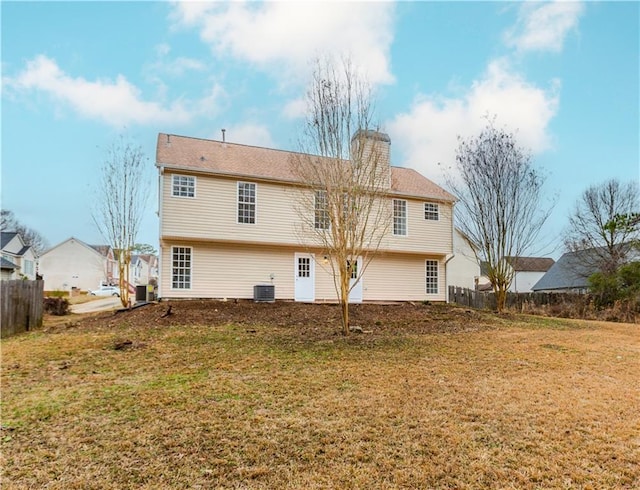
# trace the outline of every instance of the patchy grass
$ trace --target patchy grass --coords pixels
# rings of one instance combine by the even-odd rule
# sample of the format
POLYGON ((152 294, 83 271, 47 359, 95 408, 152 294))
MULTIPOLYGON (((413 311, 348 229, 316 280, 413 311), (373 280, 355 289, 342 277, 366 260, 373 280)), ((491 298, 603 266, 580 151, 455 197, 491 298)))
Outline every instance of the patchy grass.
MULTIPOLYGON (((640 488, 640 331, 636 325, 553 320, 526 316, 473 317, 477 328, 429 331, 398 327, 342 338, 318 320, 312 328, 250 321, 182 325, 180 313, 168 321, 133 324, 134 314, 93 316, 88 321, 2 340, 2 489, 25 488, 85 489, 226 488, 377 488, 518 488, 629 488, 640 488)), ((442 308, 420 310, 429 324, 459 323, 461 310, 442 308)))

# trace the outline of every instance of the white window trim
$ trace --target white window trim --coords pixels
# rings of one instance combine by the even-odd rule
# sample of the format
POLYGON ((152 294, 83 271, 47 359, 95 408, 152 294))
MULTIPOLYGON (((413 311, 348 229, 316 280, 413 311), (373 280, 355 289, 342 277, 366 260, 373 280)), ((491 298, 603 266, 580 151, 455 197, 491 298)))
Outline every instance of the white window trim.
POLYGON ((171 269, 170 280, 170 289, 174 291, 188 291, 193 288, 194 272, 194 256, 193 247, 189 246, 184 246, 176 245, 171 247, 170 258, 170 265, 171 269), (178 287, 174 287, 173 265, 174 255, 174 249, 179 248, 189 249, 190 253, 190 265, 189 286, 188 288, 184 287, 180 288, 178 287))
POLYGON ((196 176, 187 175, 179 174, 172 174, 171 183, 171 197, 175 198, 184 199, 195 199, 197 195, 197 180, 196 176), (174 181, 176 177, 181 178, 188 178, 193 179, 193 196, 186 196, 178 195, 174 194, 174 181))
POLYGON ((409 208, 408 201, 405 199, 398 199, 394 198, 392 201, 392 232, 394 237, 409 237, 409 218, 408 220, 409 208), (404 224, 405 234, 395 234, 395 201, 401 201, 405 203, 405 209, 404 224))
POLYGON ((331 229, 331 221, 328 208, 328 199, 326 190, 319 189, 314 191, 314 229, 316 230, 327 231, 331 229), (325 207, 324 212, 326 215, 327 223, 326 221, 326 226, 322 227, 317 225, 322 224, 317 220, 318 207, 317 209, 318 195, 320 193, 324 194, 325 203, 325 207))
POLYGON ((423 208, 423 212, 424 212, 423 216, 425 221, 440 221, 440 207, 438 203, 429 202, 425 202, 423 208), (436 219, 428 218, 427 217, 427 205, 434 206, 435 206, 435 212, 433 211, 429 211, 429 213, 435 213, 437 217, 436 219))
POLYGON ((439 291, 440 271, 440 266, 439 261, 431 259, 427 259, 425 262, 425 295, 438 295, 440 290, 439 291), (435 286, 436 291, 432 292, 428 291, 427 277, 427 268, 430 262, 435 263, 436 267, 435 271, 436 273, 435 277, 436 283, 435 281, 435 286))
POLYGON ((257 183, 253 182, 245 181, 237 181, 236 188, 236 223, 242 225, 254 225, 258 223, 257 215, 258 207, 258 187, 257 183), (254 186, 254 212, 253 214, 254 218, 253 222, 243 222, 239 220, 240 193, 240 184, 250 184, 254 186))

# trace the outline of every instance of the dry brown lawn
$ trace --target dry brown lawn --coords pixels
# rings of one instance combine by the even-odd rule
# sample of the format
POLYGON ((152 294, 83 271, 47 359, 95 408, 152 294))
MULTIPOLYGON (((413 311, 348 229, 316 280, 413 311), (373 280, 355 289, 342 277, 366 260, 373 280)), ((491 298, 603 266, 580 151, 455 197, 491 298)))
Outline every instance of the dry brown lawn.
POLYGON ((416 305, 359 305, 352 314, 365 333, 340 337, 337 306, 319 305, 192 302, 173 304, 173 314, 163 319, 166 302, 127 313, 94 315, 2 341, 2 489, 155 489, 159 488, 314 489, 341 488, 364 489, 428 488, 445 489, 640 489, 640 326, 631 324, 598 323, 522 316, 498 316, 442 306, 416 305))

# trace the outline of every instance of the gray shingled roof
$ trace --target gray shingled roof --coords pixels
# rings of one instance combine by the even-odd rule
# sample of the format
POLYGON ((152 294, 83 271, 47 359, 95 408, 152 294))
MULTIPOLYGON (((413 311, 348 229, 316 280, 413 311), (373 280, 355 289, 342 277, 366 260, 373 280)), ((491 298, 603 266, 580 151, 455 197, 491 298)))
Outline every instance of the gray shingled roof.
POLYGON ((1 238, 0 242, 1 242, 0 246, 4 249, 4 248, 17 234, 17 232, 3 232, 5 231, 1 232, 1 238))
POLYGON ((584 259, 584 254, 592 253, 588 250, 575 252, 567 252, 560 258, 532 288, 532 291, 566 289, 575 289, 588 288, 588 277, 598 271, 596 268, 584 265, 589 262, 584 259))
POLYGON ((13 270, 18 269, 18 266, 3 257, 1 257, 1 269, 8 269, 13 270))

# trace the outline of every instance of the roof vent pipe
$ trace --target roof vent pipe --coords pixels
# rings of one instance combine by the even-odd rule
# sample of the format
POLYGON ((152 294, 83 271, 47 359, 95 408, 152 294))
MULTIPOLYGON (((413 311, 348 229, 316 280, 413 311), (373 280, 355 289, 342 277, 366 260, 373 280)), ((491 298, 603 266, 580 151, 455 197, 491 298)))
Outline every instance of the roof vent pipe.
POLYGON ((226 129, 221 129, 222 135, 222 142, 225 142, 226 141, 225 137, 226 129))

